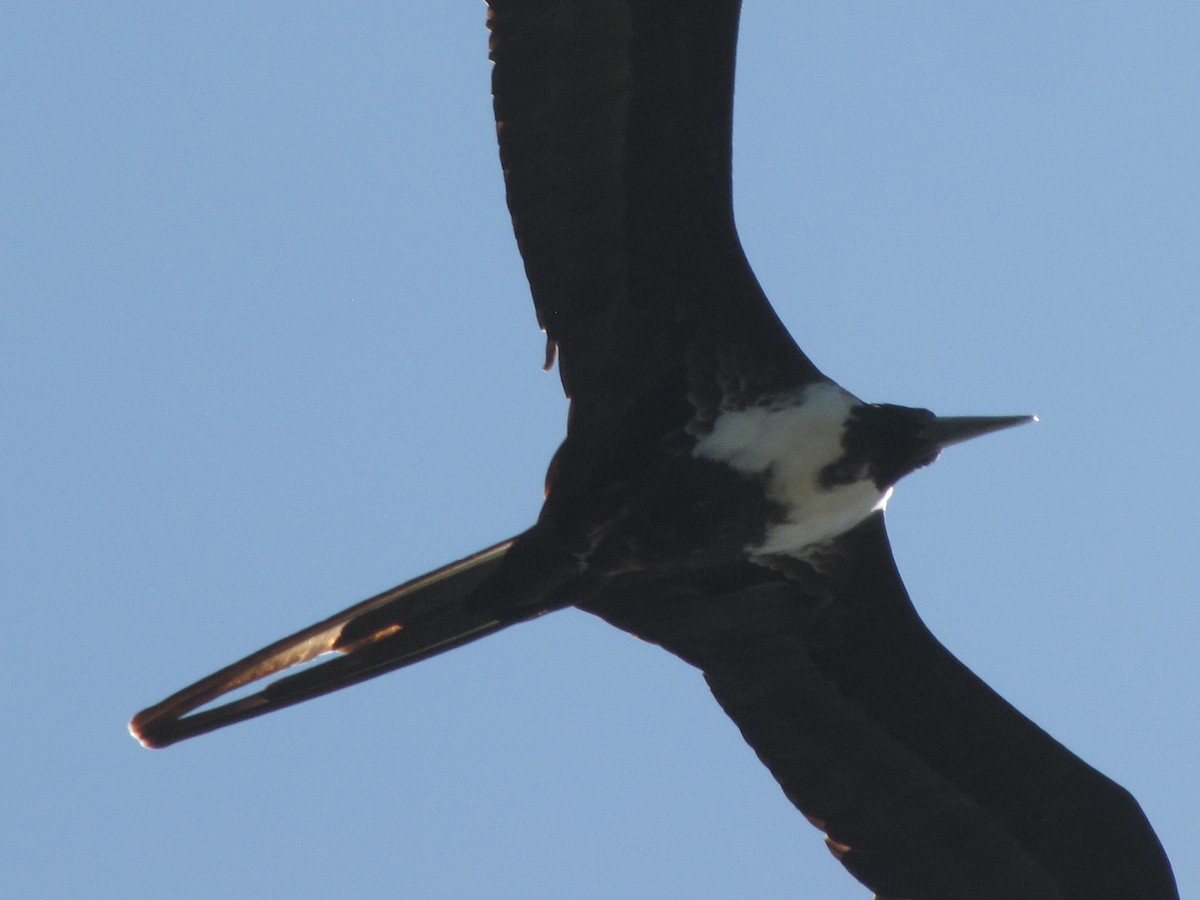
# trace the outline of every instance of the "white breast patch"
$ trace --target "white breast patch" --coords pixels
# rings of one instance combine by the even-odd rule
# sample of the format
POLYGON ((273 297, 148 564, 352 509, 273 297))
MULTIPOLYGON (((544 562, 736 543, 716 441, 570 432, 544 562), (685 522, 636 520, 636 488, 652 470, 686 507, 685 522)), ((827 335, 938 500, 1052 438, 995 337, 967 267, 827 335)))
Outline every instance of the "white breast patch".
POLYGON ((742 473, 765 477, 768 497, 786 510, 785 521, 769 526, 764 543, 746 548, 754 554, 794 553, 847 532, 875 510, 884 508, 892 489, 881 491, 863 472, 863 480, 831 487, 819 484, 820 471, 843 455, 841 439, 848 414, 861 401, 837 385, 822 383, 808 386, 794 396, 778 398, 768 405, 720 412, 710 433, 696 443, 693 455, 724 463, 742 473))

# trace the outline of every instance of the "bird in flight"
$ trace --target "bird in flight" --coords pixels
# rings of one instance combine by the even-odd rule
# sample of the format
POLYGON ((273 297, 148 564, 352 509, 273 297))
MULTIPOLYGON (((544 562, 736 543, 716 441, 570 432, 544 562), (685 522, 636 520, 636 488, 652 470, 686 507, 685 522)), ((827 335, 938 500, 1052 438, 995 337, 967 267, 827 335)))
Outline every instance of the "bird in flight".
POLYGON ((236 662, 134 716, 130 730, 147 747, 161 747, 371 678, 557 609, 575 606, 664 648, 700 669, 717 700, 794 804, 825 836, 835 858, 880 898, 1142 898, 1177 898, 1170 862, 1134 798, 1018 713, 952 656, 922 624, 896 570, 883 522, 893 485, 955 443, 1032 420, 1030 416, 940 417, 927 410, 862 401, 819 372, 780 323, 745 259, 733 222, 730 156, 738 0, 489 0, 494 107, 508 206, 547 347, 546 368, 556 361, 570 404, 566 436, 549 466, 544 507, 528 531, 371 598, 236 662), (263 687, 213 706, 224 695, 273 676, 263 687))

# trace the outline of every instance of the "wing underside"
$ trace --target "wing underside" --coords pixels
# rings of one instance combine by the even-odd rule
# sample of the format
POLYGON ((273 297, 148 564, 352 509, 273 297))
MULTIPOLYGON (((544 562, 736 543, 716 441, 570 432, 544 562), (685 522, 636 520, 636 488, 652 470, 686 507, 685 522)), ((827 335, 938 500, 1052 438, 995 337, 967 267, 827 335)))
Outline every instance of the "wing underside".
POLYGON ((1128 793, 1073 755, 992 691, 942 647, 920 621, 894 568, 881 514, 876 514, 836 542, 815 564, 780 558, 771 570, 754 562, 722 567, 665 583, 632 578, 588 604, 589 610, 701 667, 714 694, 794 804, 828 835, 830 849, 852 874, 883 897, 938 898, 1177 898, 1170 868, 1160 844, 1136 802, 1128 793))
POLYGON ((593 403, 607 408, 647 384, 666 389, 682 383, 688 369, 729 373, 725 389, 736 393, 739 378, 748 393, 820 378, 781 325, 745 260, 734 226, 731 183, 732 93, 739 2, 684 3, 661 0, 604 0, 583 4, 559 0, 489 0, 494 104, 509 207, 539 318, 559 356, 560 370, 568 395, 588 409, 593 403))

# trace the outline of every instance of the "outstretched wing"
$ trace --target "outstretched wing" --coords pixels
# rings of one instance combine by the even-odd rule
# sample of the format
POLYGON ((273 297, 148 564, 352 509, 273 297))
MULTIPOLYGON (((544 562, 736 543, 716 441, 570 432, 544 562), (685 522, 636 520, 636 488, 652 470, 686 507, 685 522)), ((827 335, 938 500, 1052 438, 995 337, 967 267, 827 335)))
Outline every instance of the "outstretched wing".
POLYGON ((1177 898, 1173 875, 1158 839, 1132 796, 1072 754, 991 690, 937 642, 919 619, 895 568, 880 513, 833 543, 816 565, 780 558, 774 571, 751 562, 693 574, 667 583, 631 578, 589 605, 590 610, 626 630, 659 644, 701 668, 716 697, 795 805, 828 835, 829 848, 853 875, 884 898, 1146 898, 1177 898), (646 603, 650 591, 664 602, 646 603))
POLYGON ((746 261, 734 227, 730 166, 735 45, 740 4, 734 0, 700 3, 681 0, 489 0, 494 103, 508 202, 539 319, 549 338, 548 364, 557 348, 561 376, 572 405, 571 430, 604 433, 644 396, 669 397, 699 405, 766 393, 821 378, 777 319, 746 261))

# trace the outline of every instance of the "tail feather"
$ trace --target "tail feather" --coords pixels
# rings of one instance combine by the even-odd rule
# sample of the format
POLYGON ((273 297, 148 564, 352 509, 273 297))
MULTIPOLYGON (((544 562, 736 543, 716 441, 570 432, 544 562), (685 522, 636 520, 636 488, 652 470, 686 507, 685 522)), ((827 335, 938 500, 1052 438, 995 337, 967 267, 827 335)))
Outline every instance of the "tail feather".
POLYGON ((514 608, 509 604, 464 604, 465 598, 497 572, 515 537, 388 590, 266 647, 176 693, 133 717, 129 729, 145 747, 157 748, 315 697, 388 672, 469 642, 546 610, 535 605, 519 604, 519 612, 497 612, 514 608), (255 693, 200 712, 193 711, 230 692, 330 653, 342 655, 291 675, 278 678, 255 693))

